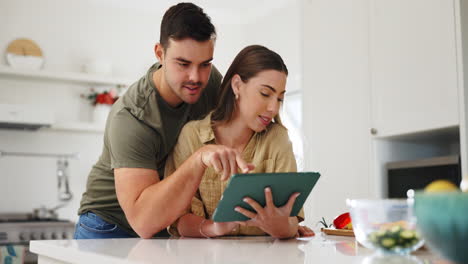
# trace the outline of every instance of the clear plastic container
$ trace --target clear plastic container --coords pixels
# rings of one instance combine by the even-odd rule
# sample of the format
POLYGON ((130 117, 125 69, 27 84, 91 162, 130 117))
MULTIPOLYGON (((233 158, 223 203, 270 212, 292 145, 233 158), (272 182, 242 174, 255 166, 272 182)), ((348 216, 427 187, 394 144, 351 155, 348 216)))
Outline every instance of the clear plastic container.
POLYGON ((348 199, 347 203, 349 207, 354 231, 357 241, 367 248, 376 249, 384 253, 397 254, 407 254, 421 247, 424 243, 416 229, 416 219, 413 213, 413 200, 409 199, 390 199, 372 200, 358 199, 352 200, 348 199))

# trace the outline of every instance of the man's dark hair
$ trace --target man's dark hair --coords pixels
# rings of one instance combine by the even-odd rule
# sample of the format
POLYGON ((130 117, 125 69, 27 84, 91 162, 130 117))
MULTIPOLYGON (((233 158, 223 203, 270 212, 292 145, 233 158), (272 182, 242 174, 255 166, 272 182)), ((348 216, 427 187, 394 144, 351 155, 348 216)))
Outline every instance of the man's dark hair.
POLYGON ((166 51, 169 45, 169 39, 180 40, 187 38, 190 38, 200 42, 216 38, 216 31, 214 26, 211 22, 210 17, 204 13, 203 9, 192 3, 180 3, 169 8, 164 15, 161 23, 160 34, 160 43, 166 51))

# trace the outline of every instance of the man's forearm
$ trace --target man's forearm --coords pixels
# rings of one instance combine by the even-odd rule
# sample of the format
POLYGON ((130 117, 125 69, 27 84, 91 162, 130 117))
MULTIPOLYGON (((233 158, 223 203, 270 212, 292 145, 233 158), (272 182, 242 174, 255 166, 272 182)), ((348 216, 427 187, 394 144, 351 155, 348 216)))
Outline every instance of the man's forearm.
POLYGON ((196 152, 186 160, 171 176, 148 187, 142 192, 135 202, 131 212, 127 217, 133 229, 143 238, 148 238, 152 236, 156 233, 167 227, 183 214, 190 204, 195 193, 200 183, 205 168, 201 160, 199 152, 196 152))

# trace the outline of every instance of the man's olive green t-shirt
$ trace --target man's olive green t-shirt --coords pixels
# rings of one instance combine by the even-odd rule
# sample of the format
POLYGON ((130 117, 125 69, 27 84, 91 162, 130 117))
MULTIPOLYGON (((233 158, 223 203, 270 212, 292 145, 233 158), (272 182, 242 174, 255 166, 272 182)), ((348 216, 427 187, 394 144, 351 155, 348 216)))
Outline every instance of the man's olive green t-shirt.
MULTIPOLYGON (((117 168, 143 168, 157 170, 161 179, 163 179, 166 158, 173 148, 184 124, 191 120, 201 119, 213 109, 217 100, 216 99, 222 76, 217 69, 213 67, 206 87, 197 103, 191 105, 184 103, 175 108, 167 104, 158 93, 152 78, 153 74, 160 66, 157 62, 148 71, 146 75, 129 87, 128 91, 114 104, 106 122, 103 150, 98 162, 94 165, 88 177, 86 190, 83 194, 78 215, 91 211, 108 222, 116 225, 130 234, 137 236, 129 224, 121 207, 118 202, 115 187, 114 174, 113 170, 117 168)), ((134 177, 133 181, 138 181, 138 177, 134 177)))

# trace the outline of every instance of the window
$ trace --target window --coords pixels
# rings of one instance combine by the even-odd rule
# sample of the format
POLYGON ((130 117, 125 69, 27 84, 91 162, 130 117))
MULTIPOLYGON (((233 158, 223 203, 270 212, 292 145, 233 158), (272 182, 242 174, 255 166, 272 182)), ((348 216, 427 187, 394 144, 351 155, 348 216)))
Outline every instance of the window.
POLYGON ((292 142, 297 165, 298 171, 303 171, 304 167, 304 153, 303 144, 302 121, 302 92, 299 90, 295 90, 286 92, 284 103, 280 113, 283 123, 288 129, 289 138, 292 142))

